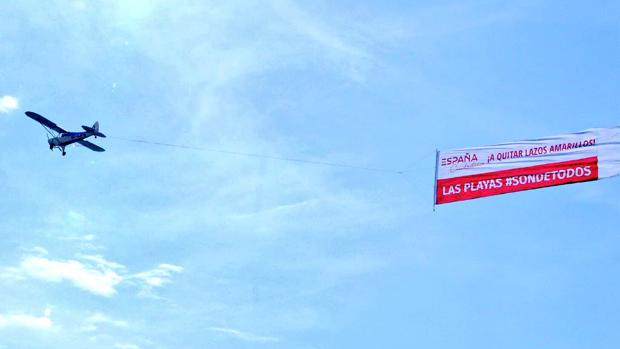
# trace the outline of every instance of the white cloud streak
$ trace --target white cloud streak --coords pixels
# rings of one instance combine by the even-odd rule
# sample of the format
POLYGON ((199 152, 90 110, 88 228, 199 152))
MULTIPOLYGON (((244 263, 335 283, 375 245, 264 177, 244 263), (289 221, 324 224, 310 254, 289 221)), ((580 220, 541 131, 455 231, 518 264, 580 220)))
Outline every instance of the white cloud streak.
POLYGON ((51 282, 55 282, 68 281, 77 287, 97 295, 109 297, 116 293, 115 287, 122 282, 122 277, 112 269, 104 265, 92 265, 75 260, 52 260, 42 257, 26 257, 21 263, 17 271, 25 275, 33 278, 51 282))
POLYGON ((183 271, 183 268, 179 266, 168 264, 160 264, 158 267, 150 270, 134 274, 127 277, 127 280, 132 283, 137 284, 141 289, 139 295, 144 297, 157 298, 153 293, 153 288, 160 287, 170 282, 173 273, 179 273, 183 271))
POLYGON ((129 343, 116 343, 115 345, 114 343, 114 348, 119 349, 139 349, 141 348, 137 345, 129 343))
POLYGON ((99 255, 77 255, 77 259, 65 260, 56 260, 37 255, 31 255, 23 258, 19 266, 6 268, 0 275, 4 279, 23 280, 29 278, 56 283, 67 281, 74 286, 98 296, 109 297, 116 295, 118 286, 125 283, 139 287, 142 293, 152 293, 153 289, 169 283, 173 274, 181 272, 184 268, 169 264, 162 264, 153 269, 133 274, 128 273, 124 265, 110 261, 99 255))
POLYGON ((90 332, 98 330, 101 325, 110 326, 120 328, 125 328, 129 326, 127 322, 123 320, 114 319, 102 313, 94 313, 85 320, 86 326, 82 329, 86 332, 90 332))
POLYGON ((51 310, 47 307, 43 315, 44 316, 39 317, 26 314, 5 314, 7 315, 0 314, 0 328, 11 327, 22 327, 26 328, 35 329, 45 330, 49 329, 53 326, 53 322, 50 318, 51 314, 51 310))
POLYGON ((21 251, 31 254, 40 255, 47 255, 48 253, 48 252, 45 248, 38 246, 36 246, 32 248, 23 247, 19 249, 21 249, 21 251))
POLYGON ((373 59, 371 52, 366 47, 367 43, 360 40, 354 40, 353 37, 360 37, 359 33, 341 28, 335 28, 320 20, 319 18, 306 11, 294 2, 285 0, 277 0, 272 2, 273 8, 278 15, 287 22, 293 30, 305 40, 318 48, 320 52, 324 54, 328 60, 343 68, 352 79, 357 80, 362 79, 362 71, 370 65, 373 59))
POLYGON ((223 334, 245 341, 252 342, 278 342, 281 340, 276 337, 266 336, 262 336, 240 331, 235 329, 230 328, 218 327, 209 327, 208 330, 213 332, 217 332, 223 334))

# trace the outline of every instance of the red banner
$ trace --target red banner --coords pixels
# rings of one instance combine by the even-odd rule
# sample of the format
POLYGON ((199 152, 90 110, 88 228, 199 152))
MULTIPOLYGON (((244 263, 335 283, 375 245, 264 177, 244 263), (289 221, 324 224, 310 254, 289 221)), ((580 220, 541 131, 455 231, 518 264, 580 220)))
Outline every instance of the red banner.
POLYGON ((598 157, 594 156, 580 159, 558 162, 553 162, 535 166, 523 167, 458 177, 446 178, 437 180, 436 204, 441 204, 489 196, 545 187, 574 183, 597 180, 599 176, 598 157))

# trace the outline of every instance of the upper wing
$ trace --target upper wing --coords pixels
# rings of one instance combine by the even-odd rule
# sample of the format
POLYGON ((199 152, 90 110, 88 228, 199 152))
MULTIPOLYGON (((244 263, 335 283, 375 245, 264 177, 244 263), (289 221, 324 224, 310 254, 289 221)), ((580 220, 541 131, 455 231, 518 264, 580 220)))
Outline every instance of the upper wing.
POLYGON ((102 152, 106 150, 90 142, 84 140, 80 140, 76 142, 80 144, 82 144, 81 145, 90 149, 97 152, 102 152))
POLYGON ((30 111, 26 111, 25 114, 29 117, 38 122, 42 125, 59 133, 65 133, 68 132, 51 121, 40 115, 36 113, 30 111))

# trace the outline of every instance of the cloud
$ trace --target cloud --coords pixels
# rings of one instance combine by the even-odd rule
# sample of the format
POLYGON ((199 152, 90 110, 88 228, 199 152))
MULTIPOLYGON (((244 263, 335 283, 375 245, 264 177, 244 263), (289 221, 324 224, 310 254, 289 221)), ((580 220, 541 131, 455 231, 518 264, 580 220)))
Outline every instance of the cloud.
POLYGON ((34 329, 49 329, 53 326, 53 322, 50 318, 51 314, 51 308, 46 308, 44 312, 43 316, 39 317, 34 316, 25 314, 10 314, 6 315, 0 314, 0 328, 9 327, 22 327, 34 329))
POLYGON ((121 328, 125 328, 128 327, 128 323, 126 321, 114 319, 102 313, 94 313, 85 320, 86 326, 82 329, 86 332, 96 331, 100 325, 104 325, 121 328))
POLYGON ((126 267, 124 265, 114 262, 106 260, 103 256, 99 255, 81 255, 82 254, 78 255, 78 257, 84 260, 92 262, 101 267, 104 268, 112 270, 126 270, 126 267))
POLYGON ((104 11, 106 20, 117 24, 114 29, 119 29, 148 56, 155 61, 177 70, 177 76, 187 85, 195 86, 197 93, 211 95, 203 101, 212 108, 226 107, 220 105, 229 95, 224 91, 233 86, 239 86, 242 81, 276 70, 297 69, 302 66, 329 70, 354 81, 362 81, 375 62, 372 41, 377 39, 350 24, 363 20, 358 18, 348 21, 342 15, 335 18, 323 15, 327 9, 312 11, 292 1, 278 0, 237 2, 233 1, 216 2, 204 7, 200 1, 189 1, 183 8, 164 2, 149 1, 145 6, 121 3, 104 11), (178 30, 174 23, 184 22, 183 30, 178 30), (252 18, 248 18, 244 13, 253 13, 252 18), (149 40, 153 35, 157 37, 157 41, 149 40), (191 46, 193 50, 180 50, 191 46), (210 23, 207 28, 202 23, 210 23))
POLYGON ((21 247, 20 250, 27 253, 38 255, 47 255, 48 253, 48 252, 45 248, 38 246, 36 246, 32 248, 21 247))
POLYGON ((119 349, 139 349, 141 348, 137 345, 129 343, 116 343, 115 345, 114 343, 114 348, 119 349))
POLYGON ((111 297, 117 293, 117 288, 122 282, 141 288, 140 294, 152 294, 153 289, 170 282, 173 273, 181 272, 184 268, 169 264, 161 264, 156 268, 142 272, 130 274, 125 266, 119 263, 106 260, 102 255, 76 255, 77 259, 67 260, 56 260, 38 255, 31 255, 23 258, 19 266, 6 268, 0 275, 6 279, 22 280, 27 278, 31 278, 56 283, 67 281, 76 287, 98 296, 111 297))
POLYGON ((82 236, 76 235, 65 236, 61 236, 57 238, 58 240, 71 242, 76 244, 76 245, 80 250, 85 251, 89 250, 91 251, 104 250, 105 248, 96 242, 97 238, 94 234, 87 234, 82 236))
POLYGON ((179 273, 183 271, 183 268, 179 266, 168 264, 160 264, 157 268, 128 276, 127 279, 131 282, 137 283, 141 288, 139 295, 146 297, 154 297, 153 292, 152 292, 154 288, 163 286, 165 284, 171 282, 172 273, 179 273))
POLYGON ((51 282, 60 282, 65 280, 70 282, 77 287, 97 295, 109 297, 116 293, 115 287, 122 282, 122 277, 115 271, 106 265, 94 265, 74 260, 52 260, 42 257, 31 256, 25 258, 21 263, 17 271, 22 274, 38 279, 51 282))
POLYGON ((318 18, 302 8, 294 2, 283 0, 272 1, 272 6, 276 13, 280 15, 295 32, 312 46, 316 46, 321 54, 325 55, 328 60, 340 66, 355 80, 359 80, 363 77, 361 71, 370 66, 373 59, 371 52, 366 48, 366 44, 361 40, 354 40, 353 37, 360 37, 359 33, 351 30, 351 28, 336 28, 318 18))
POLYGON ((94 241, 96 238, 96 236, 92 234, 86 234, 88 235, 80 236, 71 236, 61 237, 57 238, 60 240, 71 241, 81 241, 79 242, 86 241, 94 241))
POLYGON ((261 336, 245 332, 230 328, 216 327, 209 327, 208 330, 214 332, 225 334, 235 338, 250 342, 279 342, 280 339, 276 337, 266 336, 261 336))
POLYGON ((19 108, 19 104, 18 99, 12 96, 4 96, 0 98, 0 113, 7 113, 18 108, 19 108))

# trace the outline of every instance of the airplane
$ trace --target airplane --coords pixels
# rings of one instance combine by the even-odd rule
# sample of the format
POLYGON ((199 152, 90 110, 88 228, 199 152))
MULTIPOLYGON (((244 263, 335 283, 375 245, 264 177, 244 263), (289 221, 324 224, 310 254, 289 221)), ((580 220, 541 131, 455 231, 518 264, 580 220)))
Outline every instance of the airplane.
POLYGON ((44 127, 51 138, 48 135, 48 142, 50 150, 57 148, 62 151, 62 156, 66 156, 65 147, 70 144, 77 143, 96 152, 102 152, 106 150, 86 140, 85 139, 91 136, 104 138, 106 137, 103 133, 99 132, 99 125, 98 121, 94 123, 92 127, 82 126, 85 132, 69 132, 58 126, 57 124, 34 112, 26 111, 25 115, 36 121, 44 127), (56 133, 55 135, 52 131, 56 133))

